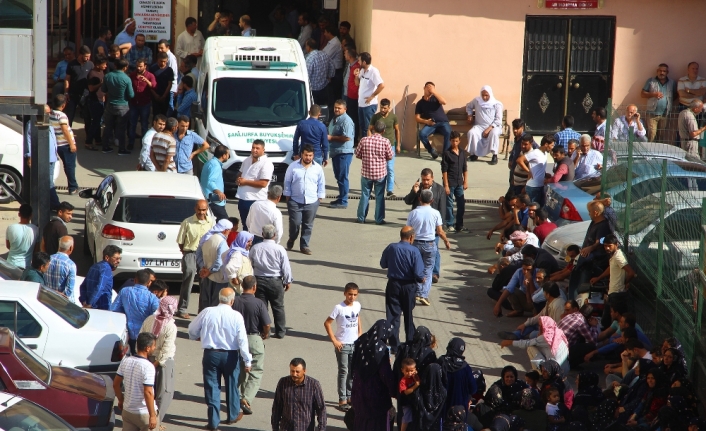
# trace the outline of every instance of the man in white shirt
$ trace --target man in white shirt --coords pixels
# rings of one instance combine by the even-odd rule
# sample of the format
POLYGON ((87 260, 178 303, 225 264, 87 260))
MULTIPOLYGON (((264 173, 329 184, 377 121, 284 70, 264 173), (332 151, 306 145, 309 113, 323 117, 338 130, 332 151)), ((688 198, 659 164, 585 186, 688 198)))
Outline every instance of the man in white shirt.
POLYGON ((154 396, 155 367, 148 358, 156 348, 156 336, 150 332, 144 332, 139 334, 136 341, 136 355, 124 357, 120 364, 113 382, 113 388, 118 401, 118 407, 122 412, 123 428, 131 430, 152 430, 157 429, 158 423, 157 409, 154 396))
POLYGON ((238 206, 241 222, 243 223, 243 230, 249 231, 247 223, 250 208, 257 200, 266 200, 268 187, 274 172, 274 165, 270 162, 265 154, 265 146, 264 141, 257 139, 252 142, 251 156, 243 160, 238 177, 236 181, 238 188, 236 196, 239 199, 238 206))
POLYGON ((420 204, 409 213, 406 225, 412 227, 416 234, 413 245, 417 247, 421 253, 424 266, 424 281, 418 284, 417 296, 416 300, 422 304, 428 306, 430 302, 428 298, 432 282, 432 275, 437 249, 435 242, 435 236, 439 236, 443 241, 447 250, 450 249, 450 244, 443 229, 443 219, 440 212, 430 206, 433 199, 433 193, 429 189, 420 191, 419 196, 420 204))
POLYGON ((579 150, 575 153, 576 155, 574 160, 575 164, 575 180, 595 175, 598 172, 596 167, 603 162, 603 157, 601 153, 591 148, 591 136, 585 134, 580 137, 579 150))
POLYGON ((617 238, 613 233, 603 238, 603 246, 606 253, 610 256, 609 265, 599 276, 590 279, 590 284, 594 285, 600 280, 609 277, 609 283, 606 301, 604 303, 604 310, 601 323, 606 327, 611 323, 610 314, 611 305, 619 301, 624 301, 628 298, 620 294, 625 292, 629 289, 631 280, 637 275, 630 265, 620 246, 617 238))
POLYGON ((343 78, 343 65, 344 65, 342 48, 341 43, 338 37, 338 29, 334 24, 329 24, 324 30, 324 37, 328 42, 320 51, 325 52, 332 61, 335 72, 334 76, 329 83, 329 106, 333 106, 334 102, 342 97, 341 90, 343 78))
POLYGON ((166 125, 167 117, 162 114, 156 114, 153 119, 153 125, 144 135, 142 139, 142 147, 139 156, 137 170, 154 171, 157 170, 151 160, 150 155, 152 140, 155 135, 162 132, 166 125))
POLYGON ((377 110, 378 104, 378 96, 384 88, 383 81, 377 68, 371 65, 372 58, 369 52, 364 52, 360 54, 360 69, 354 71, 355 77, 355 84, 359 86, 358 99, 358 105, 360 129, 363 133, 367 133, 370 121, 372 117, 377 110))
POLYGON ((611 130, 611 138, 615 141, 623 141, 627 142, 629 137, 629 130, 632 128, 635 136, 635 141, 642 142, 647 142, 647 132, 642 122, 636 105, 632 104, 626 108, 626 114, 616 119, 611 130))
POLYGON ((298 23, 301 29, 299 35, 297 39, 303 49, 305 48, 306 42, 311 36, 313 30, 308 13, 304 12, 304 13, 299 14, 297 23, 298 23))
POLYGON ((606 109, 602 107, 594 108, 594 109, 591 113, 593 121, 596 123, 596 129, 593 136, 598 136, 605 137, 605 131, 607 114, 606 109))
POLYGON ((539 148, 530 151, 520 155, 517 160, 517 165, 531 174, 525 186, 525 191, 532 202, 536 202, 543 206, 545 201, 544 190, 544 183, 546 170, 547 154, 554 143, 554 135, 548 134, 542 138, 539 148))
POLYGON ((188 17, 185 22, 185 29, 177 38, 175 49, 177 58, 183 61, 188 55, 194 55, 197 59, 197 67, 200 66, 205 40, 203 35, 197 28, 197 20, 193 17, 188 17))
POLYGON ((240 396, 238 386, 241 358, 244 363, 244 369, 246 373, 250 372, 252 364, 252 357, 249 351, 249 345, 243 316, 232 308, 235 297, 235 291, 227 287, 219 290, 219 304, 213 307, 209 307, 200 312, 188 327, 189 339, 194 340, 200 340, 201 346, 204 350, 202 363, 205 398, 208 414, 207 428, 211 431, 217 430, 220 423, 220 408, 221 404, 220 375, 224 378, 227 397, 227 419, 223 424, 230 425, 236 423, 242 418, 243 414, 240 408, 240 396))
POLYGON ((248 232, 251 232, 255 237, 253 240, 253 245, 263 241, 261 234, 263 226, 270 224, 276 226, 276 234, 274 241, 280 244, 283 234, 283 230, 282 213, 277 207, 283 193, 283 188, 278 185, 273 185, 268 189, 267 200, 257 200, 250 208, 248 217, 245 223, 248 227, 248 232))

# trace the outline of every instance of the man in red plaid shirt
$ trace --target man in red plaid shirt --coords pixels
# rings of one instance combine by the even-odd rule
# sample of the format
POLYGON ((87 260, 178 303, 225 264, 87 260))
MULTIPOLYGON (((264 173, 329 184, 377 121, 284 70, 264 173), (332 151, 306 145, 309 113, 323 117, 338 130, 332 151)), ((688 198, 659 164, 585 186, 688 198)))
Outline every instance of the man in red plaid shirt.
POLYGON ((371 192, 374 186, 375 194, 375 221, 377 225, 385 224, 385 191, 387 171, 387 161, 391 160, 393 156, 389 139, 382 136, 386 128, 384 121, 378 121, 374 126, 375 133, 371 136, 365 137, 361 139, 355 152, 355 156, 362 160, 361 179, 361 196, 358 207, 357 214, 357 223, 364 223, 368 210, 368 204, 371 192))

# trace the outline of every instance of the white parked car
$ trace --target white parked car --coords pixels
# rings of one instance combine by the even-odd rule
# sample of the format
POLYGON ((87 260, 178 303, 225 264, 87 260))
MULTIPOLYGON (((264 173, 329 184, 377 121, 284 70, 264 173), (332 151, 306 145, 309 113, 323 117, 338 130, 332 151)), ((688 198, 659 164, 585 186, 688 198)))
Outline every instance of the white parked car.
POLYGON ((138 172, 117 172, 106 177, 94 192, 90 190, 82 191, 80 196, 90 199, 85 206, 85 249, 97 261, 102 259, 102 251, 108 244, 122 247, 122 261, 113 274, 120 279, 133 276, 139 269, 150 268, 163 279, 181 280, 181 254, 176 241, 180 225, 183 220, 194 215, 195 202, 204 198, 197 176, 142 171, 138 172))
MULTIPOLYGON (((23 140, 23 126, 21 122, 12 117, 5 115, 0 115, 0 178, 19 195, 22 190, 22 181, 24 161, 23 140)), ((14 200, 12 196, 0 186, 0 203, 8 203, 14 200)), ((58 161, 55 168, 54 175, 55 182, 61 169, 61 163, 58 161)))
POLYGON ((3 281, 0 285, 0 327, 8 327, 29 347, 51 364, 72 367, 91 372, 115 372, 128 347, 127 341, 126 318, 124 314, 102 310, 84 309, 72 303, 59 293, 41 286, 37 283, 18 281, 3 281))

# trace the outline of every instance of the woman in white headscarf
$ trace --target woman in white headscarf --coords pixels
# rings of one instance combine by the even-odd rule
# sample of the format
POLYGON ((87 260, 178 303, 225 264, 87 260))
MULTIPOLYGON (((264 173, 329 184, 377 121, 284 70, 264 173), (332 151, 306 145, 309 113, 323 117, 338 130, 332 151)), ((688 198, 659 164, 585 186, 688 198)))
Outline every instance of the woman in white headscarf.
POLYGON ((155 385, 155 398, 158 408, 159 421, 161 424, 173 398, 174 390, 174 357, 176 350, 176 344, 177 328, 173 317, 178 308, 178 298, 170 296, 164 296, 160 300, 158 309, 156 313, 146 318, 139 332, 151 332, 157 337, 155 350, 149 358, 156 368, 155 385))
POLYGON ((229 250, 222 255, 222 259, 223 263, 222 270, 224 278, 228 280, 230 287, 234 288, 238 296, 242 293, 242 289, 240 285, 244 277, 249 275, 253 275, 253 270, 252 265, 249 259, 249 250, 252 245, 254 235, 246 231, 243 231, 238 233, 229 250))
POLYGON ((499 138, 502 131, 503 104, 494 98, 492 88, 487 85, 482 87, 480 95, 466 105, 466 111, 468 115, 468 119, 473 125, 468 134, 468 144, 467 151, 470 156, 470 160, 474 161, 492 152, 491 164, 497 164, 497 154, 499 146, 499 138))

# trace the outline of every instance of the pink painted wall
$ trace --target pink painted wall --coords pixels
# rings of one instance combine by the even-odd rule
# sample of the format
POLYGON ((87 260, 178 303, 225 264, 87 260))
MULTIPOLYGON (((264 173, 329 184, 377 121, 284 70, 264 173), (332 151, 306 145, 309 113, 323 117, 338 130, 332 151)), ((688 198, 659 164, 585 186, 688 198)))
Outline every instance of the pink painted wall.
POLYGON ((404 86, 410 85, 407 125, 403 139, 404 146, 411 149, 416 143, 412 101, 419 99, 425 81, 435 81, 438 90, 448 101, 447 109, 462 107, 478 94, 483 85, 492 85, 497 99, 504 103, 509 119, 518 117, 521 100, 525 17, 530 16, 568 15, 573 16, 615 16, 617 22, 613 86, 614 104, 645 103, 640 97, 640 90, 646 79, 654 73, 658 64, 664 61, 671 66, 670 77, 676 79, 686 74, 686 64, 691 61, 699 61, 703 66, 701 76, 706 72, 706 38, 692 37, 685 43, 685 33, 698 32, 706 15, 706 1, 700 0, 605 0, 601 9, 577 11, 550 10, 537 7, 537 0, 373 0, 372 22, 370 39, 373 64, 380 69, 386 87, 382 96, 396 100, 398 116, 402 114, 404 86))

